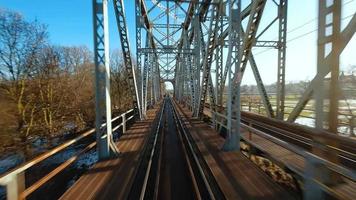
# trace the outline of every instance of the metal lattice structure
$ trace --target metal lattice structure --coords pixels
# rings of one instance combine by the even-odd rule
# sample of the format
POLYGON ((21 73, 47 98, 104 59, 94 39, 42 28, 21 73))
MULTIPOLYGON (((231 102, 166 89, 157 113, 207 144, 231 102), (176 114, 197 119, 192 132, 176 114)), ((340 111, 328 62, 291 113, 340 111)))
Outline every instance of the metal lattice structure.
MULTIPOLYGON (((214 127, 220 130, 222 128, 219 124, 224 123, 227 127, 227 139, 224 148, 228 150, 238 149, 239 125, 241 108, 240 97, 240 87, 246 68, 251 67, 265 112, 268 117, 292 122, 298 117, 309 100, 315 96, 316 108, 316 127, 327 128, 333 132, 337 132, 337 124, 333 123, 337 121, 338 95, 335 91, 338 89, 338 71, 339 56, 355 32, 355 15, 344 30, 340 33, 340 2, 337 1, 326 9, 325 1, 321 1, 319 9, 319 26, 318 73, 292 112, 285 118, 285 87, 286 65, 287 17, 288 0, 255 0, 242 6, 241 0, 228 0, 224 1, 206 0, 179 1, 167 0, 135 0, 136 38, 136 57, 137 65, 133 66, 128 38, 128 33, 122 0, 114 0, 114 9, 121 42, 124 60, 135 108, 141 119, 145 118, 147 107, 160 100, 162 94, 161 87, 164 82, 172 82, 174 91, 174 96, 178 101, 183 102, 191 109, 194 117, 203 118, 205 112, 211 113, 214 127), (260 48, 272 48, 276 50, 276 67, 277 71, 275 108, 273 107, 269 96, 262 80, 258 63, 254 56, 254 50, 260 48), (323 109, 326 99, 323 91, 324 77, 331 71, 328 126, 324 126, 326 118, 323 109), (267 3, 274 7, 277 12, 274 17, 270 15, 263 15, 267 3), (275 31, 276 40, 264 40, 264 34, 269 31, 275 31), (326 43, 331 43, 333 47, 331 53, 323 57, 326 43), (325 35, 325 30, 331 26, 334 31, 332 35, 325 35), (321 20, 332 13, 332 23, 321 20), (263 18, 265 22, 262 26, 260 23, 263 18)), ((99 46, 95 46, 96 55, 98 66, 105 66, 106 55, 99 46)), ((104 45, 104 36, 96 34, 97 44, 104 45)), ((96 17, 98 21, 95 30, 106 25, 96 17)), ((104 96, 98 91, 99 96, 104 96)))

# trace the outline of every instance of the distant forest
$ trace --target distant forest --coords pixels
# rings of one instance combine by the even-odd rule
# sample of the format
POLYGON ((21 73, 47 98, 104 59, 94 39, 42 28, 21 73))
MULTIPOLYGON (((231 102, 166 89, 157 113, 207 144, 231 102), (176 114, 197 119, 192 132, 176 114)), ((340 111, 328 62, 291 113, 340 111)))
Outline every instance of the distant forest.
MULTIPOLYGON (((356 66, 350 66, 348 71, 346 72, 341 72, 339 79, 340 87, 342 90, 342 96, 345 98, 356 98, 356 66)), ((298 82, 291 82, 286 84, 285 89, 286 94, 301 95, 302 95, 310 83, 310 81, 300 81, 298 82)), ((241 93, 244 94, 260 94, 256 85, 242 85, 241 88, 241 93)), ((265 86, 267 93, 271 94, 275 94, 276 92, 276 83, 268 85, 265 85, 265 86)), ((327 77, 325 80, 325 88, 326 92, 328 91, 327 84, 329 80, 327 77)))

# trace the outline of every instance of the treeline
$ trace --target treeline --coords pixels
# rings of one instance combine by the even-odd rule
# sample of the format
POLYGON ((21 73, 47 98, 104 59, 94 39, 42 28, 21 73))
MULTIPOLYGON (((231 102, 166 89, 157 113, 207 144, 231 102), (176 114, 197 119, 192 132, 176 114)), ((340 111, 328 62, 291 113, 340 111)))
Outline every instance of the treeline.
MULTIPOLYGON (((342 98, 355 98, 356 96, 355 89, 356 91, 356 76, 354 75, 354 71, 352 71, 351 70, 355 70, 356 66, 350 66, 350 71, 351 71, 352 72, 344 73, 346 72, 341 72, 339 78, 339 87, 340 87, 342 91, 341 96, 342 94, 342 98)), ((293 82, 285 84, 285 91, 288 96, 288 94, 297 95, 302 95, 310 84, 310 81, 301 81, 293 83, 293 82)), ((258 90, 257 85, 242 85, 241 88, 241 93, 244 94, 259 94, 258 90)), ((269 85, 265 85, 265 88, 268 94, 275 94, 277 90, 277 86, 276 83, 274 83, 269 85)), ((325 89, 324 87, 326 94, 329 90, 328 85, 330 80, 329 78, 324 78, 325 84, 325 89)))
MULTIPOLYGON (((92 125, 95 116, 94 103, 94 65, 92 61, 93 53, 85 46, 68 47, 52 45, 49 41, 47 27, 37 21, 31 22, 26 21, 20 14, 5 10, 0 10, 0 136, 8 135, 12 138, 17 138, 25 142, 31 135, 55 135, 70 131, 76 131, 92 125)), ((116 112, 121 112, 131 107, 131 96, 129 95, 121 60, 118 52, 114 52, 111 60, 112 68, 112 105, 116 112)))
MULTIPOLYGON (((310 83, 310 81, 300 81, 296 83, 287 83, 285 87, 286 94, 303 94, 306 89, 310 83)), ((246 94, 259 94, 259 92, 257 86, 258 85, 242 85, 241 88, 241 93, 246 94)), ((265 88, 267 92, 268 93, 272 94, 276 93, 277 89, 277 87, 276 83, 272 83, 274 84, 266 85, 265 84, 265 88)))

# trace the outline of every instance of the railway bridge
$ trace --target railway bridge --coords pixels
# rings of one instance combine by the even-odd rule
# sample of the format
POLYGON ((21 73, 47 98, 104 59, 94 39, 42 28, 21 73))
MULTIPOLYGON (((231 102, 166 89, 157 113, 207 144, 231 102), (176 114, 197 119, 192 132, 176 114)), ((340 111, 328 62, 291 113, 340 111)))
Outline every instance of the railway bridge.
MULTIPOLYGON (((94 148, 97 153, 98 162, 81 176, 74 179, 60 195, 60 199, 308 199, 356 199, 356 139, 339 135, 341 111, 339 86, 340 56, 354 35, 356 28, 356 16, 354 11, 349 22, 341 29, 341 12, 345 3, 340 0, 318 0, 318 14, 317 73, 293 107, 286 109, 288 95, 285 91, 288 0, 135 0, 135 16, 127 16, 123 0, 93 0, 92 8, 94 37, 95 79, 95 107, 96 115, 95 128, 79 134, 74 138, 0 176, 0 185, 6 187, 7 199, 31 199, 36 191, 47 185, 54 178, 59 176, 82 156, 94 148), (115 13, 116 26, 118 30, 129 87, 132 97, 132 109, 117 116, 112 116, 110 89, 109 14, 111 10, 115 13), (25 177, 28 170, 72 145, 93 135, 97 138, 44 176, 30 181, 25 177), (261 77, 252 49, 269 48, 275 52, 276 68, 276 87, 273 96, 269 95, 261 77), (258 115, 244 104, 241 83, 246 68, 251 68, 257 85, 261 111, 258 115), (311 103, 315 127, 307 127, 294 122, 311 103), (135 30, 128 30, 127 17, 135 17, 135 30), (129 31, 135 31, 136 44, 129 44, 129 31), (165 82, 171 82, 174 89, 170 92, 162 87, 165 82), (263 39, 266 32, 274 32, 275 40, 263 39), (119 133, 118 140, 112 136, 119 133)), ((35 197, 45 198, 46 192, 35 197)), ((350 132, 354 131, 351 120, 350 132)))

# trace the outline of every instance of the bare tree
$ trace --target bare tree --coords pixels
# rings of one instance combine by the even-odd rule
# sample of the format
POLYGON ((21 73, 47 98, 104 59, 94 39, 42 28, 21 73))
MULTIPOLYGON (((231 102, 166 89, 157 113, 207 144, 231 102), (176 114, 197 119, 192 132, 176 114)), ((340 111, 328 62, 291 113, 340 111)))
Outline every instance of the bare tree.
POLYGON ((128 77, 127 73, 125 69, 122 56, 122 52, 118 50, 114 50, 111 54, 110 56, 111 78, 111 88, 112 106, 114 110, 114 112, 122 112, 127 110, 132 107, 132 97, 127 77, 128 77))
POLYGON ((27 121, 27 117, 28 113, 33 114, 34 110, 28 110, 32 101, 28 99, 27 102, 24 98, 27 80, 27 78, 31 78, 36 71, 35 67, 38 61, 38 55, 40 51, 45 45, 47 41, 47 32, 46 27, 36 21, 32 22, 26 22, 20 14, 1 9, 0 12, 0 74, 3 82, 2 87, 15 103, 16 101, 17 110, 18 131, 25 137, 31 127, 31 122, 27 121))

